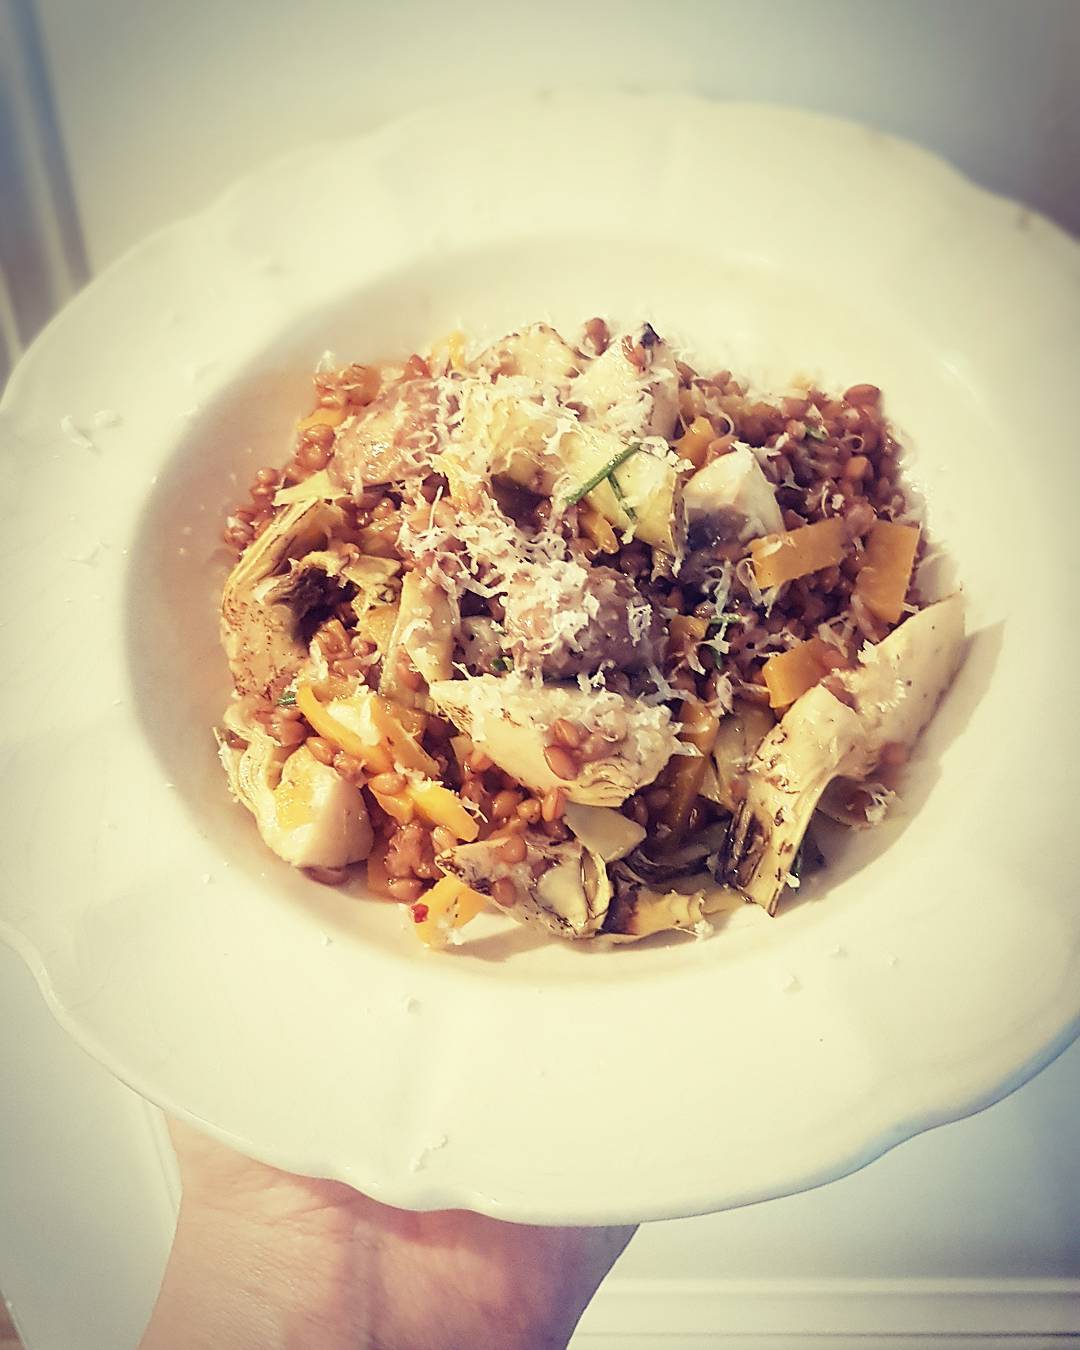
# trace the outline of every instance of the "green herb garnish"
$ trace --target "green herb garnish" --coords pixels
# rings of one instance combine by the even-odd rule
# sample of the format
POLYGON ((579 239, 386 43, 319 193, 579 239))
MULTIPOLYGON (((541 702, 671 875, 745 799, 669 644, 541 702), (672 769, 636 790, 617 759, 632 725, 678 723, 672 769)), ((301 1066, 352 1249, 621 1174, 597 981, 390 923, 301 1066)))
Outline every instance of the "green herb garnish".
POLYGON ((804 423, 805 430, 805 434, 815 440, 820 441, 827 439, 827 433, 823 426, 818 424, 804 423))
POLYGON ((636 521, 636 512, 626 497, 613 471, 609 476, 609 480, 614 494, 620 506, 631 522, 636 521))
POLYGON ((278 707, 291 707, 296 705, 297 701, 297 695, 295 689, 286 690, 276 701, 278 707))
POLYGON ((639 440, 631 443, 616 455, 611 458, 606 464, 582 485, 565 498, 565 506, 574 505, 582 499, 603 481, 610 478, 613 472, 635 453, 642 448, 639 440))
POLYGON ((491 662, 492 671, 507 672, 512 669, 512 663, 504 656, 498 656, 491 662))
POLYGON ((719 656, 725 656, 727 651, 726 634, 729 626, 733 623, 744 623, 748 620, 737 612, 720 612, 708 625, 703 645, 710 647, 719 656))

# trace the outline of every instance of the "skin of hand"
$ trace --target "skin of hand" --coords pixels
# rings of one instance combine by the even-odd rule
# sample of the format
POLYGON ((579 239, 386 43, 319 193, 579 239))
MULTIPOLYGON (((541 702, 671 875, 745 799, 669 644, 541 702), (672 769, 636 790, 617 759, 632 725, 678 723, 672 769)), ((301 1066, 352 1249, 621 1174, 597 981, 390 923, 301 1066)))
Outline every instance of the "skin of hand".
POLYGON ((635 1228, 556 1228, 507 1223, 464 1211, 413 1213, 379 1204, 341 1183, 289 1174, 246 1158, 184 1125, 169 1123, 180 1167, 182 1198, 176 1233, 158 1300, 139 1350, 466 1350, 530 1350, 565 1346, 590 1299, 632 1236, 635 1228))

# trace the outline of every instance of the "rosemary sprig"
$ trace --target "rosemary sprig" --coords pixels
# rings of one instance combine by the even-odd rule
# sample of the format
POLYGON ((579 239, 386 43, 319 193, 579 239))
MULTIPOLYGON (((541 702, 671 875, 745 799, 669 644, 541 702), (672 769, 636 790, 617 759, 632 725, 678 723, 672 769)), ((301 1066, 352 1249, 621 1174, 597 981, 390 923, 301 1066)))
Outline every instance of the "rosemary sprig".
POLYGON ((277 706, 282 707, 291 707, 296 705, 297 701, 297 695, 295 689, 287 689, 276 701, 277 706))
POLYGON ((641 449, 641 442, 635 440, 613 457, 582 485, 565 498, 564 504, 568 506, 576 504, 603 481, 611 476, 613 472, 635 453, 641 449))
POLYGON ((626 497, 613 471, 609 476, 609 480, 614 494, 620 506, 631 522, 637 521, 636 512, 626 497))

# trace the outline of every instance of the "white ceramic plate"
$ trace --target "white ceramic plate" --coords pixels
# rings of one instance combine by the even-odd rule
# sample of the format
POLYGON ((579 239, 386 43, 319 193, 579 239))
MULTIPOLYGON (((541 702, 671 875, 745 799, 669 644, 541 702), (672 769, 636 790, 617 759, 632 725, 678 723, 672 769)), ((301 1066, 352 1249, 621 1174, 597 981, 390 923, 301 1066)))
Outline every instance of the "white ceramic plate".
POLYGON ((1015 1086, 1072 1039, 1080 1012, 1080 912, 1076 903, 1077 610, 1072 546, 1080 494, 1073 399, 1080 360, 1080 249, 1041 218, 980 191, 926 153, 860 127, 787 111, 665 98, 559 96, 508 109, 481 103, 429 112, 360 141, 322 146, 257 172, 204 213, 150 238, 90 286, 44 333, 15 373, 3 407, 3 795, 7 845, 0 929, 32 966, 56 1014, 84 1046, 144 1094, 258 1156, 292 1169, 337 1176, 384 1200, 416 1208, 463 1206, 518 1220, 594 1222, 685 1215, 802 1189, 852 1169, 913 1132, 979 1108, 1015 1086), (488 337, 543 316, 570 330, 594 312, 627 322, 645 316, 699 359, 777 385, 802 370, 840 388, 864 379, 880 384, 967 591, 973 639, 964 669, 920 749, 904 804, 887 824, 836 851, 828 878, 774 922, 750 907, 710 941, 669 940, 613 951, 578 950, 499 929, 446 956, 420 951, 396 908, 329 892, 273 860, 227 795, 210 734, 228 690, 214 622, 222 513, 261 462, 281 462, 322 350, 361 360, 419 348, 455 325, 488 337))

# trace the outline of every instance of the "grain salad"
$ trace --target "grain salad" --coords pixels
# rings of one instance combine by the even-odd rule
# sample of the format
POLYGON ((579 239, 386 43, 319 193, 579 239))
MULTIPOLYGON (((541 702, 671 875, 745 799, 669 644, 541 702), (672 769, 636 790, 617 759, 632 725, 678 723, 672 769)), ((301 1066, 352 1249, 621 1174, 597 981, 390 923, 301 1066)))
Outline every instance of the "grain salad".
POLYGON ((566 939, 633 939, 669 929, 707 933, 716 915, 748 900, 773 913, 819 857, 810 829, 817 814, 856 828, 875 824, 889 809, 908 753, 959 665, 964 629, 959 596, 927 602, 917 584, 926 542, 878 387, 862 382, 834 395, 805 382, 764 398, 727 370, 699 374, 647 322, 620 333, 594 317, 573 341, 539 323, 477 350, 459 333, 401 363, 320 368, 287 465, 258 470, 247 501, 228 515, 224 539, 238 557, 222 593, 222 635, 235 690, 216 735, 231 788, 274 853, 328 885, 363 877, 368 895, 400 903, 429 946, 468 939, 462 928, 487 907, 566 939))

